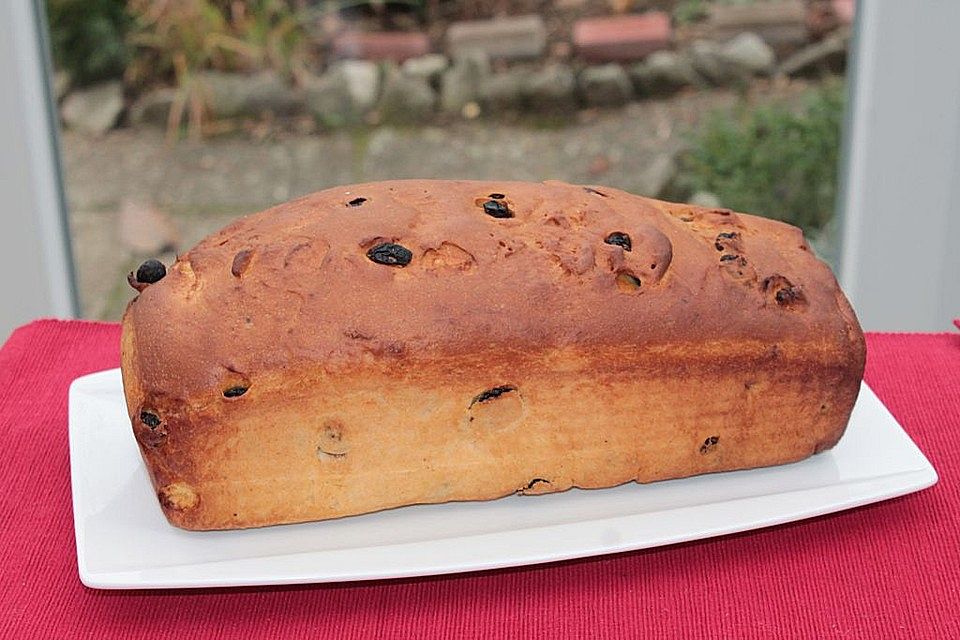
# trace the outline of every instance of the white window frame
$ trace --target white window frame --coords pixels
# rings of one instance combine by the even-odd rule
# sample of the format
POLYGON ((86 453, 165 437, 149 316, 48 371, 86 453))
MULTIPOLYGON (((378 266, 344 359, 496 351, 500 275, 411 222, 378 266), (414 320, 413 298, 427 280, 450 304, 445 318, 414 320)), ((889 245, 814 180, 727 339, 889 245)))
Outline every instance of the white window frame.
POLYGON ((860 0, 850 70, 845 152, 841 172, 841 195, 837 206, 842 222, 840 280, 865 329, 883 331, 937 331, 951 329, 951 319, 960 317, 960 41, 955 36, 960 23, 960 2, 940 0, 897 2, 887 0, 860 0))
POLYGON ((4 340, 12 329, 35 318, 44 316, 73 317, 78 314, 78 302, 60 169, 56 112, 50 89, 46 22, 42 3, 29 0, 3 0, 0 4, 0 118, 0 276, 0 340, 4 340))
MULTIPOLYGON (((887 0, 859 0, 849 78, 850 93, 838 208, 842 223, 839 277, 866 330, 924 331, 947 329, 951 318, 960 316, 960 63, 960 41, 955 34, 960 22, 960 2, 937 0, 894 2, 887 0)), ((0 65, 0 187, 0 300, 0 340, 14 327, 39 316, 73 317, 79 313, 60 169, 56 113, 49 86, 50 71, 42 0, 6 0, 0 3, 0 59, 13 63, 0 65)))

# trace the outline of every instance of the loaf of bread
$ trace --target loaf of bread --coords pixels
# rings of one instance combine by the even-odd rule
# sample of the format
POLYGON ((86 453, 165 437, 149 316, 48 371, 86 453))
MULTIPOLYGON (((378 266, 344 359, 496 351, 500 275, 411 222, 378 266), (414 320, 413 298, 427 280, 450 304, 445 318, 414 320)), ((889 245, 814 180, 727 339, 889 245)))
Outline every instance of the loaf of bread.
POLYGON ((392 181, 329 189, 238 220, 179 257, 169 269, 151 260, 129 278, 139 291, 122 320, 122 378, 133 430, 165 515, 173 525, 194 530, 229 529, 326 519, 408 505, 596 488, 794 462, 833 446, 843 434, 858 392, 866 355, 862 331, 828 267, 812 254, 799 229, 780 222, 732 212, 651 200, 613 189, 548 182, 392 181))

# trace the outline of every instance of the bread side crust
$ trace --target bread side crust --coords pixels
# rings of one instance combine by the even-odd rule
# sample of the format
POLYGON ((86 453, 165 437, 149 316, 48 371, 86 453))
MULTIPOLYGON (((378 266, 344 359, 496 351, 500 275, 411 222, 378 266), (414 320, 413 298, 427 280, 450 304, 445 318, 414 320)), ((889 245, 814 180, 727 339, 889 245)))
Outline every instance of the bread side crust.
POLYGON ((229 529, 335 518, 410 504, 492 499, 515 493, 551 493, 575 487, 597 488, 793 462, 833 446, 842 435, 859 389, 859 376, 844 352, 818 350, 817 345, 711 344, 654 349, 625 359, 622 352, 557 351, 538 355, 495 353, 459 361, 421 363, 415 375, 405 375, 393 367, 376 365, 349 372, 330 372, 318 367, 263 380, 242 397, 188 405, 204 407, 163 423, 166 435, 159 446, 149 446, 152 432, 141 424, 137 433, 164 512, 173 525, 192 530, 229 529), (510 388, 484 400, 484 391, 510 388))

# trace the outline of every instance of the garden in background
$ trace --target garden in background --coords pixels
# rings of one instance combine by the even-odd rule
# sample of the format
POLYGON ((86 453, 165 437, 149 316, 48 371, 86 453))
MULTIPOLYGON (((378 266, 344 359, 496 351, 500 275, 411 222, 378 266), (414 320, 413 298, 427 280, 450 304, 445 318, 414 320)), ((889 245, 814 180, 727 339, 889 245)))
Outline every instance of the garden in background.
POLYGON ((167 260, 235 217, 302 194, 343 183, 410 177, 560 180, 613 186, 645 195, 726 207, 781 219, 802 226, 822 256, 835 259, 836 221, 833 216, 845 95, 844 74, 854 8, 851 0, 522 0, 366 2, 355 0, 46 0, 55 75, 51 91, 58 102, 62 124, 62 156, 84 315, 116 320, 132 293, 125 285, 125 273, 147 256, 167 260))

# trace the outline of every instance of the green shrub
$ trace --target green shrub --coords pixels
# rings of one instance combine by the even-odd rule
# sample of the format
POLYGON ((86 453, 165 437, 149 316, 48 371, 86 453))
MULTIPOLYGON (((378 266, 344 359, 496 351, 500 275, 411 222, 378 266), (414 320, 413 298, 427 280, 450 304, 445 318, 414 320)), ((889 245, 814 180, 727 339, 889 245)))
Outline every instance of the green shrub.
POLYGON ((717 112, 710 115, 691 141, 691 149, 681 159, 677 185, 680 197, 687 197, 698 190, 715 193, 725 207, 791 222, 809 232, 821 229, 832 217, 837 189, 837 175, 845 97, 843 85, 838 82, 831 83, 804 96, 802 109, 795 111, 781 105, 769 105, 751 109, 741 106, 735 114, 717 112))
POLYGON ((125 0, 47 0, 47 10, 53 59, 56 67, 69 72, 74 83, 82 85, 109 78, 121 77, 128 59, 128 49, 126 43, 126 33, 131 21, 127 13, 125 0))
POLYGON ((685 25, 697 22, 705 18, 708 13, 706 0, 679 0, 675 6, 672 13, 674 21, 679 25, 685 25))

